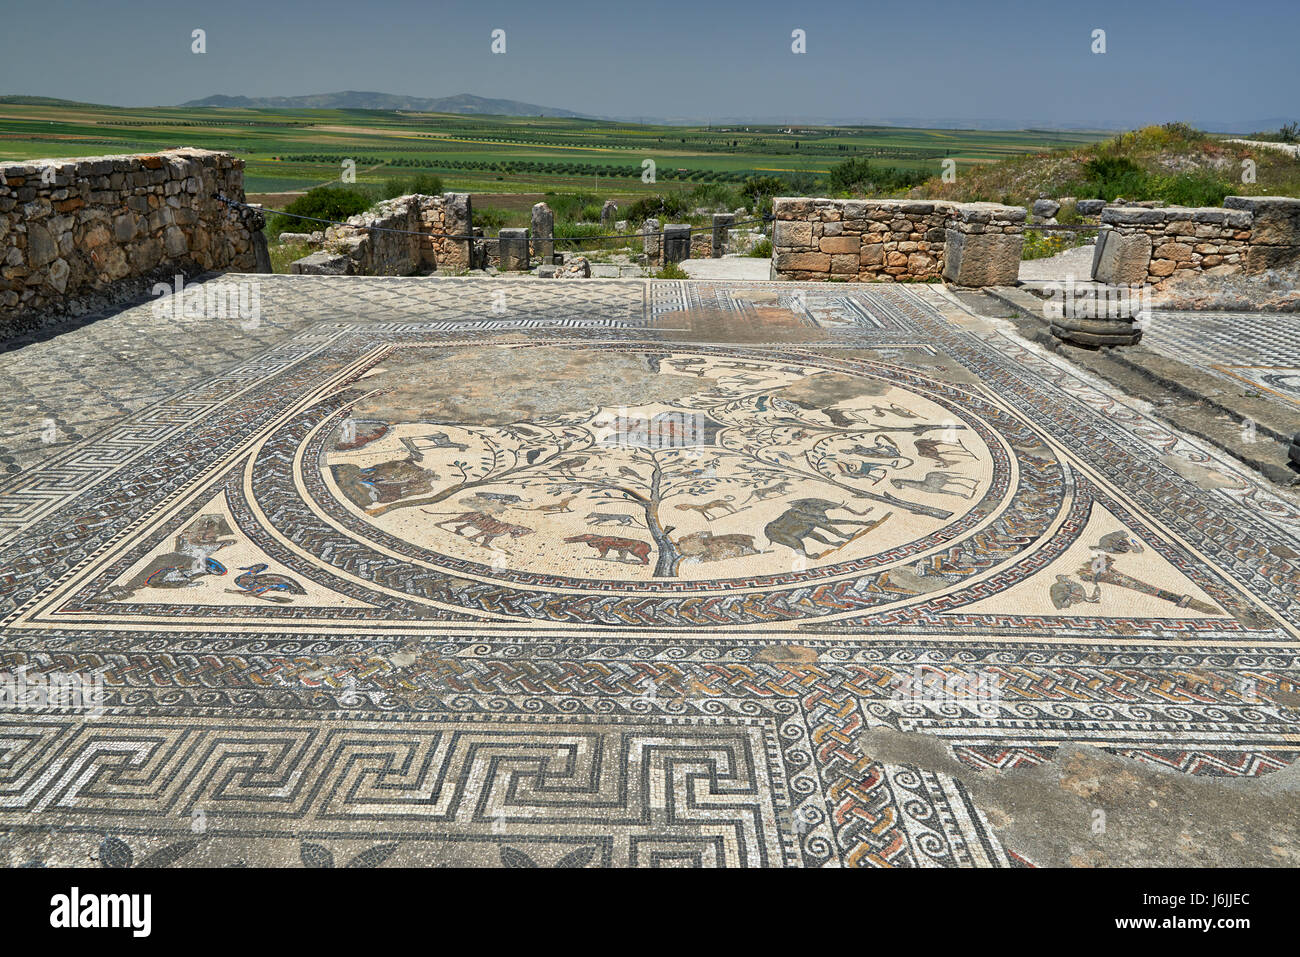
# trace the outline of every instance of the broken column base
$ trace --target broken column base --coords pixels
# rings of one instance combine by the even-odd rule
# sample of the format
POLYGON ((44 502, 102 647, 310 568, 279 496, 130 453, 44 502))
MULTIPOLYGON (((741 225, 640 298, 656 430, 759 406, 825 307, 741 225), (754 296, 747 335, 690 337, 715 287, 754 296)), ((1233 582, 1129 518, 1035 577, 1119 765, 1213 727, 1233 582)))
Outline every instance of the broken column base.
POLYGON ((1133 318, 1072 318, 1065 315, 1050 319, 1050 331, 1058 339, 1076 345, 1094 348, 1136 345, 1141 340, 1142 331, 1133 318))

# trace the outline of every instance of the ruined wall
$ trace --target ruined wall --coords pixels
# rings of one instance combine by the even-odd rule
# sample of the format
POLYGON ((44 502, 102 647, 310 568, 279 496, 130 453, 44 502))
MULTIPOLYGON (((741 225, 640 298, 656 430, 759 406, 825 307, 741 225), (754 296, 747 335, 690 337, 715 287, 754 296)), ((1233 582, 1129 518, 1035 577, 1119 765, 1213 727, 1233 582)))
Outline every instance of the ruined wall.
POLYGON ((1226 198, 1223 208, 1210 207, 1196 208, 1174 206, 1149 209, 1111 206, 1101 211, 1101 229, 1093 263, 1093 279, 1110 283, 1146 283, 1161 291, 1199 278, 1252 277, 1274 270, 1293 270, 1300 266, 1300 199, 1284 197, 1233 197, 1226 198))
POLYGON ((37 316, 83 313, 103 303, 146 290, 153 280, 220 269, 252 271, 258 267, 253 242, 256 217, 233 209, 215 199, 216 193, 243 202, 243 162, 225 153, 179 148, 154 154, 40 160, 0 166, 0 337, 34 324, 37 316))
POLYGON ((1018 268, 1026 212, 1023 208, 988 204, 960 204, 914 200, 838 200, 814 198, 775 198, 773 205, 775 221, 771 278, 822 281, 839 278, 849 281, 936 280, 942 275, 964 284, 994 284, 990 282, 966 282, 977 268, 991 277, 1004 277, 1010 261, 1018 268), (964 250, 965 274, 946 268, 946 248, 953 242, 964 250))
POLYGON ((324 232, 324 248, 291 264, 291 271, 299 274, 365 275, 406 275, 438 269, 461 270, 470 268, 470 242, 447 237, 470 234, 472 214, 469 193, 447 193, 440 196, 410 194, 381 202, 369 210, 349 218, 346 225, 328 226, 324 232))

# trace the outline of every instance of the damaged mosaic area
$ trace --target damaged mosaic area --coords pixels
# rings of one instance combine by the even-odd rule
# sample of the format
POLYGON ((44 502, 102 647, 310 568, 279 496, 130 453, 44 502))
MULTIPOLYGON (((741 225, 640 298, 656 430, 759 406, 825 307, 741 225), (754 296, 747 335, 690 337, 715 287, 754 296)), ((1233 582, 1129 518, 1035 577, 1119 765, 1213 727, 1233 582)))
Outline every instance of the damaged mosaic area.
POLYGON ((518 312, 490 307, 483 280, 263 278, 261 299, 281 337, 253 357, 127 416, 0 485, 0 667, 29 683, 50 675, 77 675, 103 693, 91 713, 51 707, 0 710, 0 851, 6 863, 609 866, 990 866, 1193 862, 1218 840, 1244 863, 1296 864, 1300 839, 1275 804, 1291 793, 1300 709, 1300 508, 1271 486, 932 286, 633 282, 508 284, 518 312), (1095 810, 1124 816, 1111 781, 1127 776, 1142 795, 1232 778, 1165 806, 1164 817, 1196 814, 1196 829, 1098 831, 1095 810))

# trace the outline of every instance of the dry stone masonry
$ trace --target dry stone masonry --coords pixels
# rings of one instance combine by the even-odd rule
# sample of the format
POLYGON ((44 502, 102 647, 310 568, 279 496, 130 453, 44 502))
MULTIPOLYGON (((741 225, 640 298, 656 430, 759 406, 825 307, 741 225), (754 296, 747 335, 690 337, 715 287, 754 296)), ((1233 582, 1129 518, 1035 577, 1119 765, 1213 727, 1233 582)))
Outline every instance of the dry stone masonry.
POLYGON ((1018 272, 1026 211, 1022 208, 985 203, 963 204, 914 200, 840 200, 809 198, 778 198, 774 200, 774 230, 772 272, 773 279, 871 281, 909 280, 930 281, 943 277, 963 285, 987 285, 1014 282, 1018 272))
POLYGON ((1193 277, 1257 276, 1271 270, 1293 268, 1300 264, 1300 199, 1284 197, 1251 197, 1229 196, 1221 208, 1107 206, 1101 213, 1101 230, 1094 255, 1092 278, 1102 283, 1147 283, 1162 291, 1193 277))
POLYGON ((34 323, 38 315, 81 314, 97 305, 146 291, 152 282, 212 270, 255 271, 258 267, 254 235, 260 231, 260 215, 227 206, 216 195, 243 202, 243 162, 225 153, 193 149, 177 149, 151 154, 41 160, 0 166, 0 338, 34 323))
POLYGON ((469 193, 447 193, 440 196, 412 194, 381 202, 371 209, 349 218, 346 225, 330 225, 325 231, 325 248, 291 264, 291 271, 300 274, 372 275, 405 275, 434 270, 464 271, 470 268, 470 241, 453 237, 471 235, 472 211, 469 193))

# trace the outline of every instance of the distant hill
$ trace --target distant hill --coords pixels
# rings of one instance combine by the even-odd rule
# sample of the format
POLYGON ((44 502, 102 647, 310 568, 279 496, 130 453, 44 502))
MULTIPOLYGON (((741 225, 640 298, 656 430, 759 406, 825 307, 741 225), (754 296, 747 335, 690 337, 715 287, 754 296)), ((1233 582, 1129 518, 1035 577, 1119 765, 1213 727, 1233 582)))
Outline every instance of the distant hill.
POLYGON ((20 95, 5 95, 0 97, 0 104, 39 106, 74 107, 86 107, 97 105, 83 102, 47 97, 20 95))
POLYGON ((367 109, 391 111, 400 110, 465 114, 484 114, 578 118, 585 115, 572 111, 506 99, 486 98, 464 93, 440 98, 429 98, 360 91, 341 92, 289 97, 250 97, 217 95, 181 103, 181 107, 280 109, 367 109))

